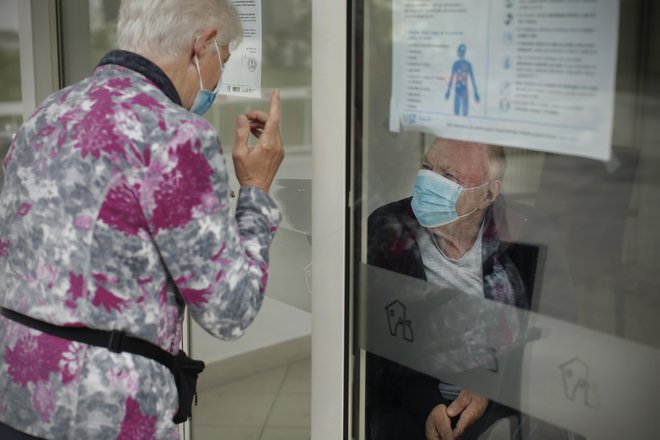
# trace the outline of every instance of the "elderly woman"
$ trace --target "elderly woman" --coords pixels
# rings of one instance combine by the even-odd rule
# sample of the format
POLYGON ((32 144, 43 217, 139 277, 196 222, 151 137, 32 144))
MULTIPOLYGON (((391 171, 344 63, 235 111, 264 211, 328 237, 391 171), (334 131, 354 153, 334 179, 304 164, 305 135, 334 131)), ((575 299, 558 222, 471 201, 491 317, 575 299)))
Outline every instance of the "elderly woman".
POLYGON ((176 381, 165 359, 178 353, 185 305, 199 325, 218 338, 238 338, 254 319, 262 302, 268 271, 268 251, 281 215, 267 192, 284 155, 279 130, 279 93, 272 94, 269 112, 251 112, 238 118, 232 158, 240 186, 235 215, 230 212, 228 177, 217 133, 200 115, 211 106, 231 44, 241 37, 242 27, 229 0, 123 0, 119 14, 118 35, 120 49, 107 54, 90 77, 49 97, 19 130, 4 162, 6 180, 0 200, 0 355, 0 438, 99 439, 178 438, 173 418, 179 407, 176 381), (247 146, 250 132, 258 138, 255 145, 247 146), (100 336, 84 343, 79 334, 100 336))

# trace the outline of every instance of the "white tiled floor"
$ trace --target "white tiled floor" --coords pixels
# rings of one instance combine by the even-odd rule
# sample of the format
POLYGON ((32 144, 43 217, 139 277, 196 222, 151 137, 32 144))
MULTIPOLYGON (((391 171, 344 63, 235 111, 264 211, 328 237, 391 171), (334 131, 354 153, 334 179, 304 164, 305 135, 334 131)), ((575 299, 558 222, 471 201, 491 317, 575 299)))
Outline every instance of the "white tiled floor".
POLYGON ((200 391, 198 397, 199 405, 193 409, 192 439, 197 440, 302 440, 311 439, 311 358, 250 376, 212 388, 200 391))

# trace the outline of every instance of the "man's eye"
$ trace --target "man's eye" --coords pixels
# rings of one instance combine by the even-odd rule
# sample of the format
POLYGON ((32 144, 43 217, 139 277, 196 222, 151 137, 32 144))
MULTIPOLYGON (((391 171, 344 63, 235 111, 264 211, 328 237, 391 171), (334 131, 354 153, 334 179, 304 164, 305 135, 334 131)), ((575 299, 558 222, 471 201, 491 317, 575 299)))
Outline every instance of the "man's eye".
POLYGON ((421 168, 427 170, 432 170, 432 166, 431 166, 428 164, 423 163, 422 165, 421 163, 421 168))

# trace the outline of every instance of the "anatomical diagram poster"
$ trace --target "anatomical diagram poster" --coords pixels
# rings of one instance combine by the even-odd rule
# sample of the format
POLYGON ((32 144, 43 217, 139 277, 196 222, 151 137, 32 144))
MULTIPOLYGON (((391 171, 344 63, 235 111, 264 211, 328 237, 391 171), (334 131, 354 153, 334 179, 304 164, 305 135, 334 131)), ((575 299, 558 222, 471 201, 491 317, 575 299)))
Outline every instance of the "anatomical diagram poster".
POLYGON ((619 0, 393 0, 393 45, 392 90, 389 127, 391 131, 416 130, 444 137, 606 160, 610 159, 614 105, 619 9, 619 0))

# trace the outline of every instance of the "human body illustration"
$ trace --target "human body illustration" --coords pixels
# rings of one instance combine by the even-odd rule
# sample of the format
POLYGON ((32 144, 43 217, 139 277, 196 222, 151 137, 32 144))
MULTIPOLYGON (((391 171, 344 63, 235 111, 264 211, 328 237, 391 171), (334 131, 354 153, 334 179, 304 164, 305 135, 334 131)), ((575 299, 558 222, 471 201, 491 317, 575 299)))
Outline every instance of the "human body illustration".
POLYGON ((465 60, 466 48, 466 44, 460 44, 457 51, 460 60, 455 61, 453 65, 449 83, 445 96, 446 101, 450 99, 452 86, 455 80, 454 95, 454 114, 466 116, 469 114, 469 105, 468 76, 470 77, 474 91, 474 100, 478 103, 480 99, 476 84, 474 77, 472 65, 469 61, 465 60))

